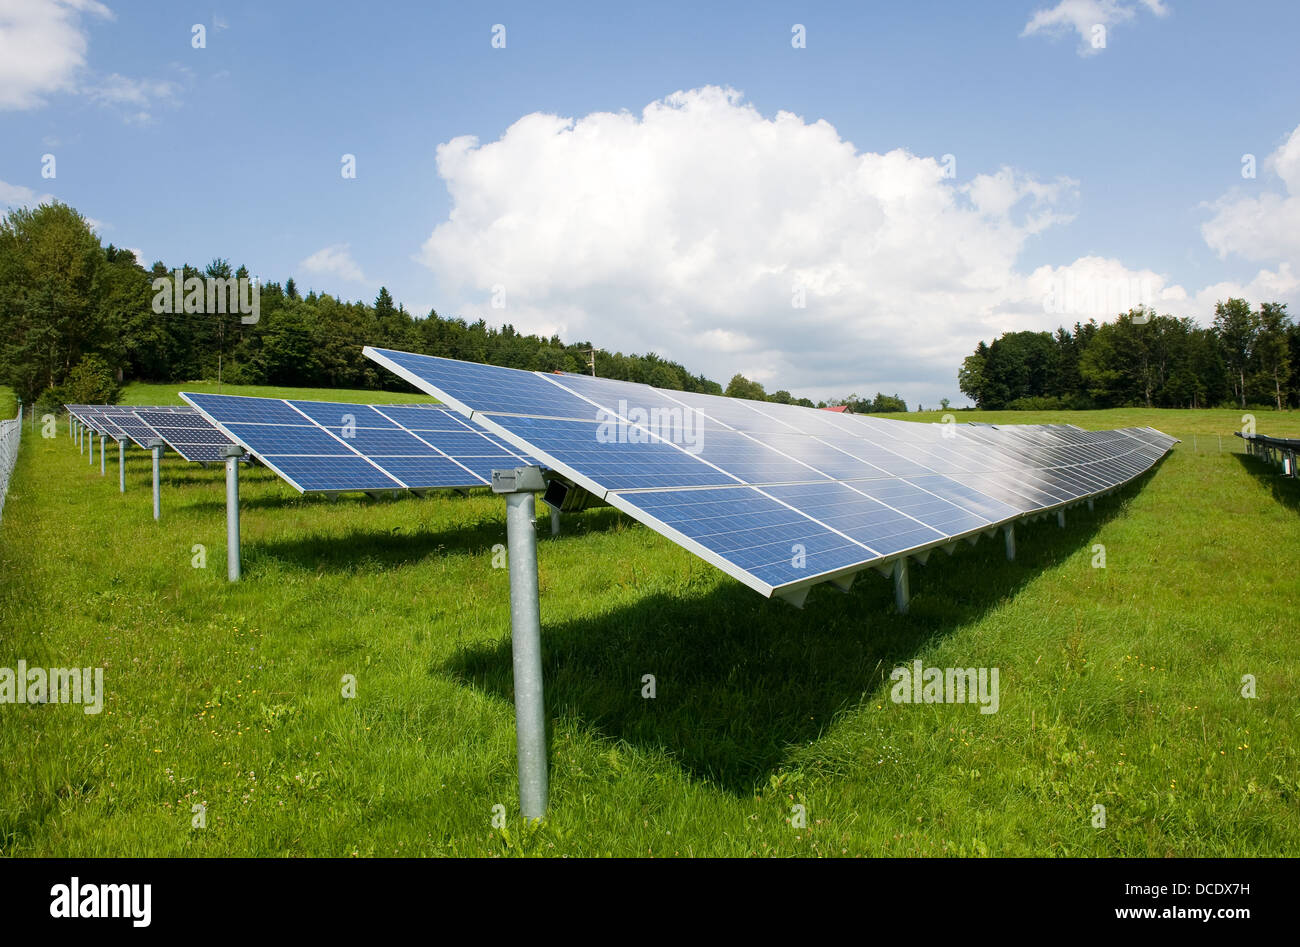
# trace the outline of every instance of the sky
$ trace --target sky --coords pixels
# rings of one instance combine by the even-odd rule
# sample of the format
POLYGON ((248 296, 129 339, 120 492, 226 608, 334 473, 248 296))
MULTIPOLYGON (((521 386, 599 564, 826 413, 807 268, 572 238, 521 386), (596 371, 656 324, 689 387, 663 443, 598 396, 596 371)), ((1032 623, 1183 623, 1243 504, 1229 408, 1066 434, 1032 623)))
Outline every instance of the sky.
POLYGON ((955 379, 963 357, 1006 330, 1052 330, 1142 304, 1207 325, 1220 298, 1300 303, 1300 3, 1151 0, 999 0, 995 3, 477 4, 0 0, 0 211, 57 197, 90 219, 103 240, 174 267, 225 258, 263 279, 372 302, 382 284, 414 315, 462 316, 627 352, 655 352, 724 384, 735 373, 812 398, 898 392, 912 405, 968 404, 955 379))

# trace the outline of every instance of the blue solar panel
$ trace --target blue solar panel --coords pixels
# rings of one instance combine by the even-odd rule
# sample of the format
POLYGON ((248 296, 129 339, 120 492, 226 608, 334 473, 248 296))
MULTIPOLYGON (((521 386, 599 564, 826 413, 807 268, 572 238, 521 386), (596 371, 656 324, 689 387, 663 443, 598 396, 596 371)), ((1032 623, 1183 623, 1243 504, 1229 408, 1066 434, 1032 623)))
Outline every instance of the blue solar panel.
POLYGON ((844 568, 871 556, 860 544, 820 524, 752 487, 644 492, 618 495, 618 506, 630 512, 638 510, 771 586, 779 586, 818 574, 844 568))
POLYGON ((193 412, 158 411, 151 409, 139 409, 134 413, 173 449, 185 459, 192 462, 216 462, 224 459, 224 450, 230 440, 199 415, 193 412))
POLYGON ((147 448, 149 443, 158 436, 155 431, 133 413, 115 413, 108 415, 116 426, 134 443, 141 448, 147 448))
POLYGON ((530 413, 546 416, 570 418, 594 418, 595 406, 549 382, 545 377, 509 369, 393 351, 386 351, 391 360, 389 367, 400 375, 426 377, 439 380, 474 402, 478 410, 512 412, 512 405, 527 404, 530 413))
POLYGON ((400 489, 464 488, 488 485, 492 469, 536 463, 439 406, 377 405, 254 398, 223 395, 181 394, 220 429, 225 440, 241 444, 301 492, 374 491, 400 489))
POLYGON ((613 490, 649 487, 674 487, 737 484, 739 479, 703 463, 693 455, 657 438, 634 441, 630 431, 625 432, 623 443, 618 442, 618 432, 614 432, 603 442, 599 424, 590 421, 494 415, 492 419, 506 431, 530 443, 545 444, 548 457, 588 472, 592 477, 613 490), (616 443, 618 450, 607 449, 616 443))
POLYGON ((368 347, 365 354, 459 411, 517 452, 541 458, 560 474, 634 516, 767 595, 982 532, 1024 516, 1068 504, 1117 486, 1149 468, 1175 441, 1148 428, 1094 433, 1067 426, 984 426, 914 423, 676 391, 585 376, 532 373, 368 347))

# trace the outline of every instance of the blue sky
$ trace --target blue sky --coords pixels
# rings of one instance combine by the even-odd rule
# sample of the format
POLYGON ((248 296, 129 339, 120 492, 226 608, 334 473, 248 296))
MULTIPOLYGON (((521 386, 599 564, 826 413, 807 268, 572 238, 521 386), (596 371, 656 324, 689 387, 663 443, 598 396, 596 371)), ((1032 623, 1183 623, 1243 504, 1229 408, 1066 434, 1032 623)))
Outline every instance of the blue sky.
POLYGON ((629 351, 655 350, 724 382, 735 370, 802 394, 898 391, 912 403, 959 402, 955 369, 976 342, 1006 329, 1050 328, 1091 314, 1083 304, 1048 312, 1042 298, 1056 286, 1139 287, 1157 309, 1204 320, 1224 295, 1295 302, 1300 261, 1300 84, 1294 53, 1300 4, 1138 0, 874 4, 528 4, 178 3, 0 0, 0 202, 16 207, 53 194, 95 221, 103 239, 175 265, 226 257, 263 277, 369 300, 384 283, 409 310, 486 319, 629 351), (342 155, 356 155, 356 179, 340 176, 342 155), (1244 154, 1256 156, 1257 177, 1242 178, 1244 154), (792 47, 792 25, 805 26, 806 48, 792 47), (1092 48, 1093 24, 1105 26, 1105 48, 1092 48), (206 48, 192 48, 193 25, 204 25, 206 48), (492 48, 493 25, 505 25, 505 48, 492 48), (56 177, 41 177, 44 155, 55 155, 56 177), (935 175, 949 154, 955 176, 935 175))

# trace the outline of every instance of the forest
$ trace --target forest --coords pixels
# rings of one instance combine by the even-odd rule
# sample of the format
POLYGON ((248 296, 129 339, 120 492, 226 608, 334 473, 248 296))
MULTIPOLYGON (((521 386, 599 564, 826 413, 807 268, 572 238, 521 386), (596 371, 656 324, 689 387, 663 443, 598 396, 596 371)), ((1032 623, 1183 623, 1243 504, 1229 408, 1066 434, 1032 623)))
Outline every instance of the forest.
MULTIPOLYGON (((482 319, 445 318, 433 310, 418 317, 396 303, 387 288, 381 288, 373 302, 347 301, 327 293, 300 293, 293 278, 261 283, 256 322, 235 313, 183 312, 166 291, 166 312, 157 312, 155 280, 192 279, 248 279, 248 269, 217 258, 201 269, 187 264, 173 269, 158 261, 146 270, 131 251, 102 243, 82 215, 66 204, 55 202, 11 211, 0 224, 0 383, 11 386, 22 400, 51 410, 64 403, 114 403, 123 384, 136 380, 162 382, 219 380, 226 384, 408 390, 406 383, 363 356, 362 346, 371 345, 528 370, 588 372, 593 355, 600 377, 646 383, 662 388, 819 406, 823 404, 779 390, 769 394, 761 384, 736 374, 726 387, 653 353, 626 354, 601 350, 590 340, 564 340, 520 333, 510 325, 490 326, 482 319)), ((901 399, 881 394, 870 400, 853 395, 830 402, 906 411, 901 399)))
POLYGON ((1112 323, 1091 321, 1050 332, 1009 332, 990 343, 981 342, 959 369, 959 388, 982 409, 1054 410, 1137 406, 1183 408, 1270 406, 1279 409, 1300 405, 1300 329, 1280 303, 1263 303, 1254 311, 1245 300, 1232 298, 1216 304, 1212 325, 1203 328, 1190 318, 1159 315, 1145 306, 1120 315, 1112 323))

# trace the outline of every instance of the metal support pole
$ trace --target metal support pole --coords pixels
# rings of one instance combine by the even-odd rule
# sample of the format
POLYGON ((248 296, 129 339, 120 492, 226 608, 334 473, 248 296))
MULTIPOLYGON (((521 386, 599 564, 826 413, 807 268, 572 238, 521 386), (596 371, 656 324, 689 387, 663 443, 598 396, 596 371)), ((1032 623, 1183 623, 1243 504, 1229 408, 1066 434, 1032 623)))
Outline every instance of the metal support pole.
POLYGON ((152 452, 152 462, 153 512, 155 521, 160 520, 160 461, 163 450, 163 442, 158 439, 150 440, 148 444, 152 452))
POLYGON ((550 507, 551 535, 558 536, 561 530, 560 515, 560 511, 554 507, 550 507))
POLYGON ((232 582, 238 581, 241 575, 240 554, 240 537, 238 471, 239 459, 243 453, 243 449, 235 445, 228 445, 225 450, 227 498, 227 546, 228 580, 232 582))
POLYGON ((1087 505, 1089 512, 1094 512, 1094 501, 1091 497, 1087 501, 1087 505))
POLYGON ((83 424, 78 423, 77 430, 77 440, 79 451, 83 456, 85 451, 84 440, 84 431, 85 429, 83 424))
POLYGON ((125 493, 125 445, 126 443, 124 439, 118 439, 119 457, 119 492, 125 493))
POLYGON ((908 574, 908 561, 905 557, 895 561, 893 568, 893 578, 896 607, 899 614, 907 614, 909 599, 908 574))
POLYGON ((1065 510, 1062 508, 1057 511, 1057 520, 1059 528, 1065 528, 1066 523, 1065 518, 1065 510))
POLYGON ((88 464, 93 467, 94 459, 95 435, 94 431, 90 431, 87 438, 88 464))
POLYGON ((546 731, 543 694, 534 494, 546 489, 542 469, 535 467, 522 467, 511 470, 494 470, 492 480, 493 491, 505 495, 507 507, 507 533, 510 582, 511 626, 521 814, 529 821, 544 818, 547 806, 548 786, 546 731))
POLYGON ((1012 522, 1003 526, 1003 530, 1005 539, 1006 557, 1008 561, 1014 561, 1016 553, 1014 525, 1012 522))
POLYGON ((101 434, 99 440, 101 471, 101 476, 106 475, 106 463, 105 459, 106 439, 106 435, 101 434))

